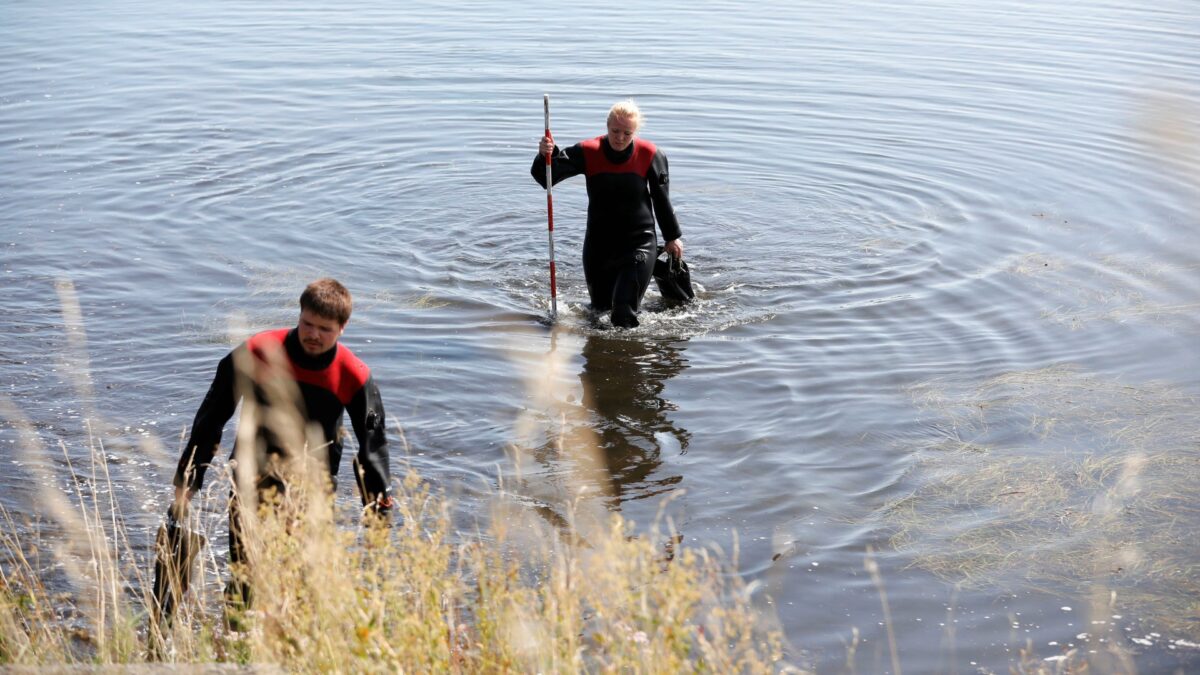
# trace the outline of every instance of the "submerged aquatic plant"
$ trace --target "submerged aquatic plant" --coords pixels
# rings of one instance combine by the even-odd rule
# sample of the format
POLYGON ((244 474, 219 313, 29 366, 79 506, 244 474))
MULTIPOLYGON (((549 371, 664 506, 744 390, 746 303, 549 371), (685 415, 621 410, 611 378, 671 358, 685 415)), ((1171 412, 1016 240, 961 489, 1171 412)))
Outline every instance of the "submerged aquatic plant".
POLYGON ((894 530, 893 545, 913 555, 913 563, 949 581, 969 586, 1017 583, 1095 596, 1095 612, 1105 619, 1114 612, 1140 616, 1166 632, 1195 642, 1200 636, 1200 569, 1196 565, 1196 534, 1200 529, 1200 510, 1192 497, 1200 486, 1200 449, 1194 441, 1198 434, 1195 399, 1176 388, 1151 383, 1134 386, 1061 367, 998 376, 973 387, 955 380, 932 381, 913 390, 914 397, 931 415, 930 424, 938 432, 920 452, 919 483, 911 494, 889 505, 884 516, 894 530))

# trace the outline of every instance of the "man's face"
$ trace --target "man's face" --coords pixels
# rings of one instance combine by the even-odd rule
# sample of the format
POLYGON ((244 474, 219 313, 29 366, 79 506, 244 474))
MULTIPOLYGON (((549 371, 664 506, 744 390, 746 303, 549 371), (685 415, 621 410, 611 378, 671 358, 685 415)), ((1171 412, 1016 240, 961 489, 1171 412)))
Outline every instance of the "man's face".
POLYGON ((324 353, 333 348, 344 331, 344 326, 333 319, 326 318, 308 309, 302 309, 298 324, 298 336, 304 352, 311 356, 316 356, 324 353))

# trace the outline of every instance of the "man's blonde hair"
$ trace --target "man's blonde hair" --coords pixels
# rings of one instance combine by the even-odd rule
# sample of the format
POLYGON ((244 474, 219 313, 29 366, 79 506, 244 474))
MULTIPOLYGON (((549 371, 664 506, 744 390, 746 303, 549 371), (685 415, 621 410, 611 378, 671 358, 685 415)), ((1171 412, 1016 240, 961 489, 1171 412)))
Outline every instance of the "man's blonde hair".
POLYGON ((629 119, 633 121, 635 125, 635 130, 640 130, 644 121, 642 114, 637 104, 631 99, 625 99, 614 104, 610 109, 607 119, 609 121, 615 118, 629 119))

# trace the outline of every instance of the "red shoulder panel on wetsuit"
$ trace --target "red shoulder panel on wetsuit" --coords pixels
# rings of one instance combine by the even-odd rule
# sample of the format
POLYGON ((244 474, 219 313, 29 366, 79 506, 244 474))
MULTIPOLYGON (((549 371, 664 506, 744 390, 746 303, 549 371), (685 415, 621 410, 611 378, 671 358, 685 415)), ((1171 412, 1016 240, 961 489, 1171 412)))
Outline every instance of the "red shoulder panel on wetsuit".
POLYGON ((586 175, 590 176, 603 173, 632 173, 644 177, 647 173, 656 152, 656 147, 652 142, 635 137, 633 152, 630 158, 624 162, 614 163, 610 161, 604 152, 601 143, 604 135, 581 142, 584 151, 586 175))
POLYGON ((260 361, 267 362, 274 358, 280 350, 284 350, 284 341, 290 329, 277 329, 256 334, 249 338, 246 342, 248 348, 260 361))
POLYGON ((330 374, 330 390, 334 392, 343 405, 348 405, 353 397, 366 383, 370 375, 369 368, 345 346, 340 344, 333 363, 324 372, 330 374))
POLYGON ((343 405, 348 405, 350 401, 366 382, 370 375, 369 368, 344 345, 338 344, 336 354, 330 366, 320 370, 312 370, 299 367, 288 357, 284 342, 290 329, 280 329, 259 333, 247 340, 247 346, 261 364, 267 364, 282 355, 290 368, 290 374, 296 381, 325 389, 334 394, 343 405))

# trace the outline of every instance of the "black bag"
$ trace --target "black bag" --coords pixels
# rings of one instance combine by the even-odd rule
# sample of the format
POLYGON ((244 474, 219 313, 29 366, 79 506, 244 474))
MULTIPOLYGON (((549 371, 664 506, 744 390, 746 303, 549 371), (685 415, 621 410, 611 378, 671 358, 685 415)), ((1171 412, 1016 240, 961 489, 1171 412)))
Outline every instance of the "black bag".
MULTIPOLYGON (((666 259, 656 258, 653 271, 653 277, 663 298, 669 302, 680 303, 685 303, 695 298, 690 278, 690 272, 686 262, 667 254, 666 259)), ((663 247, 658 247, 658 253, 661 257, 663 251, 663 247)))

